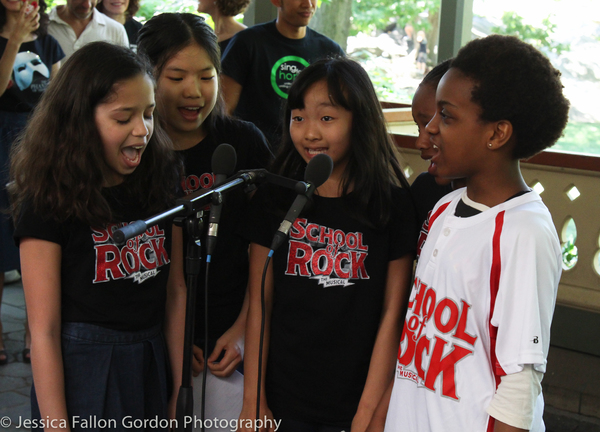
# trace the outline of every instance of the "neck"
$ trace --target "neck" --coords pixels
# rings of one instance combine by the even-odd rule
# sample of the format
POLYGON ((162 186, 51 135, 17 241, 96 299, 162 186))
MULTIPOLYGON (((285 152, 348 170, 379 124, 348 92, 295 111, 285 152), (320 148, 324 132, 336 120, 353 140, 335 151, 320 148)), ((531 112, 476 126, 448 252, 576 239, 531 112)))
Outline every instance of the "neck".
POLYGON ((123 14, 110 14, 106 12, 102 12, 106 15, 112 19, 122 24, 125 24, 126 20, 126 16, 123 12, 123 14))
POLYGON ((291 39, 301 39, 305 37, 306 33, 306 26, 301 26, 299 27, 290 25, 279 17, 278 16, 276 23, 276 27, 279 33, 285 37, 291 39))
POLYGON ((174 130, 167 126, 166 130, 173 143, 174 149, 178 151, 186 150, 193 147, 202 141, 206 137, 207 133, 203 124, 201 127, 193 131, 189 132, 179 132, 174 130))
POLYGON ((238 32, 246 28, 246 26, 235 21, 234 17, 228 16, 222 16, 218 11, 213 14, 215 15, 211 14, 214 24, 214 31, 218 38, 219 42, 226 40, 234 36, 238 32))
POLYGON ((471 200, 489 207, 493 207, 504 202, 519 192, 528 190, 529 189, 520 172, 519 161, 511 161, 511 163, 494 171, 489 170, 479 177, 473 177, 466 179, 467 195, 471 200))
MULTIPOLYGON (((316 191, 318 195, 323 197, 334 198, 342 196, 342 179, 344 171, 346 164, 340 164, 335 166, 332 172, 327 181, 320 186, 316 191)), ((349 189, 350 192, 352 190, 352 186, 349 189)))

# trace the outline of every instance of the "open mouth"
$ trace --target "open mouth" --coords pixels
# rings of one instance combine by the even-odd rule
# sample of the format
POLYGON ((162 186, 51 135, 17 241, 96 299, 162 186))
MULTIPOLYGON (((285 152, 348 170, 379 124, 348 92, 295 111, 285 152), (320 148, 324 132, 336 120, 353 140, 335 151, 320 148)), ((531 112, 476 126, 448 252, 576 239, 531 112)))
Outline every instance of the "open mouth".
POLYGON ((136 146, 124 147, 121 151, 126 161, 129 166, 137 166, 141 159, 142 152, 145 147, 144 145, 140 145, 136 146))
POLYGON ((182 107, 178 108, 178 110, 182 116, 183 117, 188 120, 195 120, 199 115, 201 108, 200 106, 196 106, 194 107, 182 107))

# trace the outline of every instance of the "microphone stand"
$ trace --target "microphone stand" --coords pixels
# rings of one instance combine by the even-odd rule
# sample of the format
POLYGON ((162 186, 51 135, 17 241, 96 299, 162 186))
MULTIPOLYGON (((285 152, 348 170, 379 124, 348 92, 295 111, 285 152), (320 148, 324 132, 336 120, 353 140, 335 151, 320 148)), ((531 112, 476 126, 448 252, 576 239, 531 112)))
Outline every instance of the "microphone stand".
POLYGON ((184 421, 193 416, 192 359, 194 336, 194 325, 197 284, 201 261, 201 235, 203 228, 202 216, 204 207, 212 198, 216 194, 221 194, 244 186, 248 186, 266 181, 295 190, 300 193, 306 191, 309 187, 305 182, 292 180, 261 170, 239 171, 235 176, 216 188, 198 191, 180 199, 176 200, 176 206, 162 213, 153 216, 145 220, 137 220, 113 232, 113 239, 118 244, 122 244, 129 239, 142 233, 159 222, 171 218, 175 218, 175 223, 185 225, 188 237, 186 264, 187 276, 187 292, 182 379, 176 406, 176 432, 192 432, 193 421, 184 421))
MULTIPOLYGON (((198 211, 193 214, 186 217, 183 221, 188 237, 186 253, 186 278, 187 292, 185 326, 183 359, 182 380, 178 395, 176 407, 176 417, 177 423, 176 431, 191 431, 193 422, 186 422, 185 420, 193 415, 193 408, 192 365, 196 296, 198 277, 201 265, 201 237, 203 230, 203 220, 202 222, 203 211, 198 211)), ((176 218, 175 223, 182 222, 180 218, 176 218)))

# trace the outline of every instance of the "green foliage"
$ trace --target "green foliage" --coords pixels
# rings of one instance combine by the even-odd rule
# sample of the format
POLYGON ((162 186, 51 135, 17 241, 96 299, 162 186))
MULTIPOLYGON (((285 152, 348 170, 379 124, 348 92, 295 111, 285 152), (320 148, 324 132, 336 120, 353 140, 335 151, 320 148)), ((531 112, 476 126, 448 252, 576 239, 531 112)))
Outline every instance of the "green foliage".
POLYGON ((573 152, 597 155, 600 156, 600 147, 598 144, 600 141, 600 123, 591 123, 575 122, 569 121, 563 135, 559 140, 556 145, 552 147, 552 150, 573 152))
POLYGON ((493 27, 492 32, 499 34, 512 35, 537 47, 538 49, 543 48, 558 55, 565 51, 569 51, 570 48, 568 44, 564 44, 558 43, 552 40, 552 35, 556 29, 556 24, 552 23, 549 16, 542 21, 541 27, 535 27, 529 24, 524 24, 522 17, 515 12, 505 12, 502 17, 503 27, 493 27))
POLYGON ((563 269, 566 270, 570 269, 574 267, 578 260, 578 250, 574 243, 574 240, 569 239, 567 242, 563 243, 562 248, 563 265, 563 269))
POLYGON ((66 0, 46 0, 46 2, 48 9, 49 10, 54 7, 58 5, 66 4, 66 0))
POLYGON ((370 33, 377 28, 381 29, 388 25, 392 20, 396 20, 402 26, 405 24, 410 23, 421 30, 429 31, 431 26, 426 17, 426 12, 432 13, 440 8, 441 0, 354 0, 353 5, 353 13, 351 35, 355 35, 360 32, 370 33))

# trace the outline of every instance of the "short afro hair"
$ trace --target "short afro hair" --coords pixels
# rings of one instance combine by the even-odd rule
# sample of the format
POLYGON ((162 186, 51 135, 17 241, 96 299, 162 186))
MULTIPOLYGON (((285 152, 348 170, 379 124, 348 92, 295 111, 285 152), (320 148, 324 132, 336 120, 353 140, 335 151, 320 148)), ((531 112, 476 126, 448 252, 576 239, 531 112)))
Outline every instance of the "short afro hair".
POLYGON ((481 107, 481 120, 492 121, 506 120, 511 122, 515 139, 513 154, 514 159, 526 159, 553 145, 560 137, 568 121, 569 102, 564 96, 559 71, 553 67, 548 59, 534 47, 511 36, 492 35, 481 39, 474 40, 461 48, 451 64, 451 68, 456 68, 475 82, 472 94, 472 101, 481 107))
POLYGON ((217 0, 216 5, 222 15, 227 16, 235 16, 239 14, 244 12, 250 3, 251 0, 217 0))

